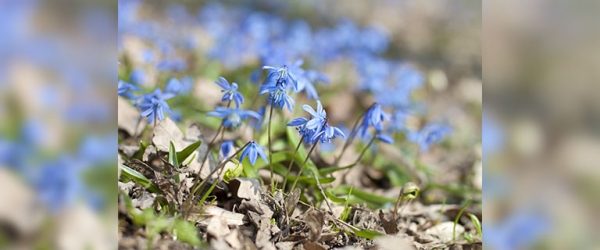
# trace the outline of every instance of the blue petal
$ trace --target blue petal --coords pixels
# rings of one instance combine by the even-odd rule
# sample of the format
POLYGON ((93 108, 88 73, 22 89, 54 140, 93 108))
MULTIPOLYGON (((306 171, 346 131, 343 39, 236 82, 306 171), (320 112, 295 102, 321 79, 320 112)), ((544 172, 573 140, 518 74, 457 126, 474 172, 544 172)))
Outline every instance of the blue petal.
POLYGON ((381 141, 389 144, 393 144, 394 142, 393 138, 390 137, 390 136, 383 134, 378 134, 377 137, 377 139, 381 141))
POLYGON ((286 125, 288 126, 298 126, 303 125, 307 123, 307 119, 303 117, 298 117, 300 118, 296 118, 291 121, 286 125))

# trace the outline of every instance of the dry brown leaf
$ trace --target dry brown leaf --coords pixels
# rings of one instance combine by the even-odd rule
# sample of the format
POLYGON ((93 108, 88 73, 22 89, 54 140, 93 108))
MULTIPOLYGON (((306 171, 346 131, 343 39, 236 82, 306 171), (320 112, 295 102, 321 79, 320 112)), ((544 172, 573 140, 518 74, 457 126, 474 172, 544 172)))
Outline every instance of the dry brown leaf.
POLYGON ((142 130, 147 124, 146 120, 142 119, 138 110, 134 107, 125 99, 121 97, 118 97, 118 127, 124 130, 130 135, 134 135, 142 130))
POLYGON ((305 218, 305 222, 309 228, 309 240, 313 242, 315 242, 319 240, 324 223, 324 216, 323 212, 311 208, 306 214, 305 218))
POLYGON ((457 238, 465 231, 464 227, 458 224, 456 224, 455 230, 454 228, 455 224, 454 223, 450 221, 445 221, 447 222, 443 222, 425 230, 425 234, 433 236, 437 238, 443 242, 449 242, 453 240, 454 229, 457 238))
POLYGON ((227 224, 227 220, 223 217, 217 216, 209 219, 207 227, 207 233, 212 236, 216 238, 221 238, 227 235, 231 232, 227 224))
POLYGON ((374 240, 375 244, 379 247, 380 250, 395 250, 399 249, 408 250, 415 249, 415 248, 411 243, 411 242, 408 238, 399 236, 389 236, 385 235, 387 236, 382 236, 377 238, 374 240))
POLYGON ((392 218, 391 220, 387 220, 385 217, 384 213, 380 210, 379 211, 379 218, 382 225, 387 235, 388 234, 395 234, 399 232, 398 227, 396 221, 392 218))
POLYGON ((238 213, 232 212, 216 206, 209 205, 204 208, 203 213, 192 213, 189 215, 189 219, 197 222, 201 225, 208 226, 211 218, 216 217, 224 218, 227 225, 235 226, 239 226, 245 224, 246 220, 245 215, 238 213))
POLYGON ((325 250, 328 248, 326 248, 320 244, 315 242, 307 241, 303 243, 303 246, 305 250, 325 250))
POLYGON ((287 214, 288 215, 292 215, 295 209, 300 197, 300 193, 301 193, 300 189, 297 188, 291 192, 285 199, 285 206, 287 214))
POLYGON ((239 198, 251 200, 261 200, 260 191, 260 184, 257 179, 245 178, 236 178, 230 182, 230 186, 233 193, 239 198))

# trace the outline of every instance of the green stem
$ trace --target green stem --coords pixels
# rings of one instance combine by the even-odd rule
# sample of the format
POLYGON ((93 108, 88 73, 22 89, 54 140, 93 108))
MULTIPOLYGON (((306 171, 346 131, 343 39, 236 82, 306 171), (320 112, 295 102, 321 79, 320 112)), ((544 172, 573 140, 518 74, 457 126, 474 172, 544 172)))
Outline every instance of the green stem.
MULTIPOLYGON (((224 123, 222 120, 221 123, 215 135, 211 140, 207 146, 207 150, 201 162, 201 166, 198 172, 200 174, 208 157, 216 140, 220 133, 223 133, 224 135, 224 123)), ((228 109, 231 105, 231 101, 229 101, 227 105, 228 109)))
POLYGON ((339 156, 335 160, 333 165, 336 166, 340 163, 339 162, 347 149, 353 141, 356 135, 357 131, 357 127, 359 123, 365 115, 368 110, 372 108, 375 103, 372 104, 372 105, 363 112, 355 122, 353 125, 351 132, 348 138, 345 142, 341 152, 339 156))
POLYGON ((302 136, 301 139, 297 145, 294 152, 290 162, 288 166, 286 174, 284 180, 282 188, 282 189, 285 193, 285 188, 288 180, 290 171, 298 151, 304 140, 304 136, 302 136))
POLYGON ((351 168, 356 165, 361 161, 367 150, 371 147, 374 142, 376 138, 376 135, 374 135, 370 140, 367 145, 363 148, 359 156, 355 162, 347 166, 342 167, 344 168, 348 168, 344 173, 342 176, 342 181, 344 181, 351 168))
POLYGON ((246 144, 239 149, 233 154, 227 158, 222 162, 214 169, 210 172, 208 176, 202 180, 199 184, 193 186, 191 192, 187 195, 189 195, 184 206, 182 207, 186 208, 186 212, 184 214, 184 218, 187 218, 188 213, 189 215, 189 211, 191 208, 191 204, 190 204, 194 198, 196 194, 207 181, 215 172, 224 167, 226 163, 230 161, 250 144, 250 142, 247 142, 246 144))
POLYGON ((297 184, 297 183, 301 176, 306 164, 310 157, 311 152, 312 153, 316 146, 318 142, 315 142, 312 146, 307 154, 306 158, 305 158, 298 174, 295 180, 294 181, 292 186, 290 190, 292 190, 293 191, 297 184))
POLYGON ((268 130, 268 139, 269 159, 270 179, 270 185, 272 193, 274 192, 274 179, 273 175, 272 156, 272 148, 271 129, 272 119, 273 111, 273 107, 271 104, 269 113, 268 130))

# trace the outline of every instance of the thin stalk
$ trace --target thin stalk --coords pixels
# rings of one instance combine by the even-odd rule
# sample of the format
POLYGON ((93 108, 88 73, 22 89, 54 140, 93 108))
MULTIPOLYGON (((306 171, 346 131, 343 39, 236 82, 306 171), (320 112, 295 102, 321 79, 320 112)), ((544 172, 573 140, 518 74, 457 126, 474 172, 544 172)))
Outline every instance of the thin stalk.
MULTIPOLYGON (((223 133, 224 135, 224 123, 222 120, 221 123, 215 135, 211 140, 207 146, 207 151, 203 158, 202 157, 201 166, 199 170, 198 173, 202 173, 201 172, 208 157, 216 140, 220 133, 223 133)), ((231 105, 231 100, 230 100, 227 105, 227 107, 228 109, 231 105)))
POLYGON ((358 164, 361 160, 366 152, 372 145, 374 142, 376 138, 375 134, 370 140, 366 146, 364 147, 356 161, 352 164, 354 165, 358 164))
POLYGON ((268 139, 269 159, 270 179, 270 183, 271 191, 274 192, 274 180, 273 175, 272 156, 272 148, 271 129, 272 119, 273 111, 273 107, 274 106, 270 105, 269 117, 268 126, 268 139))
POLYGON ((372 105, 368 107, 354 123, 350 134, 344 145, 340 154, 335 160, 333 165, 336 166, 340 163, 339 162, 347 149, 353 141, 355 137, 357 132, 356 129, 359 123, 365 115, 368 110, 372 108, 375 103, 372 104, 372 105))
POLYGON ((330 213, 333 214, 333 212, 330 204, 322 186, 319 180, 319 178, 314 172, 313 175, 315 178, 317 185, 321 193, 321 195, 323 195, 324 200, 329 209, 330 213))
POLYGON ((342 180, 344 181, 351 168, 356 165, 361 161, 367 150, 371 147, 374 142, 376 138, 375 134, 370 140, 367 145, 363 148, 359 156, 355 162, 347 166, 344 166, 344 168, 348 168, 344 173, 342 176, 342 180))
POLYGON ((191 193, 190 191, 189 196, 184 207, 188 208, 185 214, 184 219, 189 213, 189 209, 191 209, 190 203, 191 203, 194 198, 195 195, 200 189, 215 172, 224 167, 226 163, 230 161, 250 144, 248 141, 245 145, 240 148, 233 154, 220 163, 217 167, 210 172, 209 175, 198 184, 193 187, 191 193))
POLYGON ((299 172, 296 179, 295 179, 291 188, 293 191, 296 186, 298 181, 301 176, 306 164, 310 157, 311 152, 312 153, 316 146, 318 142, 315 142, 310 149, 305 159, 304 160, 299 172))
POLYGON ((288 165, 287 171, 285 176, 282 188, 283 192, 285 192, 285 188, 288 180, 290 171, 298 151, 304 140, 304 136, 302 136, 301 139, 296 147, 290 162, 288 165))

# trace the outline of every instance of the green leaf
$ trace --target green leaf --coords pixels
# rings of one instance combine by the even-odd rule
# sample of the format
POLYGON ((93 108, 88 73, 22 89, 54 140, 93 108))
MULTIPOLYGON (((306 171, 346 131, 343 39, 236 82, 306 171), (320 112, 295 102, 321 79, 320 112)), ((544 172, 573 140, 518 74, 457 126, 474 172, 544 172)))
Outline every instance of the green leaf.
POLYGON ((330 191, 329 190, 325 190, 325 193, 326 195, 329 199, 330 200, 336 203, 345 204, 347 203, 347 199, 346 198, 338 197, 330 191))
MULTIPOLYGON (((371 207, 376 208, 380 208, 386 206, 387 204, 394 203, 396 199, 381 196, 357 189, 353 189, 352 192, 350 201, 354 204, 365 202, 371 207)), ((338 195, 350 193, 349 192, 350 187, 346 186, 341 186, 331 189, 333 193, 338 195)))
POLYGON ((198 246, 201 242, 196 228, 193 224, 187 221, 179 219, 177 219, 173 228, 173 233, 177 238, 179 240, 194 246, 198 246))
POLYGON ((123 177, 121 178, 127 178, 134 182, 135 183, 142 186, 147 189, 151 192, 156 193, 160 193, 160 189, 153 183, 147 178, 139 172, 133 169, 121 164, 120 166, 122 171, 123 177))
POLYGON ((377 231, 367 229, 363 229, 361 230, 353 230, 353 232, 356 236, 364 238, 371 240, 379 236, 381 236, 385 235, 377 231))
POLYGON ((171 141, 169 145, 169 148, 168 163, 177 168, 179 168, 179 164, 177 154, 175 150, 175 148, 173 142, 171 141))
MULTIPOLYGON (((294 176, 289 176, 289 180, 293 182, 295 179, 299 179, 298 182, 311 185, 315 185, 317 184, 315 178, 312 176, 304 176, 300 177, 294 176)), ((326 177, 328 178, 319 178, 319 182, 322 184, 328 184, 333 182, 334 180, 335 182, 335 178, 331 177, 326 177)))
POLYGON ((482 237, 482 227, 480 222, 477 216, 473 215, 475 214, 468 213, 468 216, 473 224, 476 230, 479 237, 482 237))
POLYGON ((348 169, 352 167, 352 165, 348 165, 350 166, 338 167, 336 166, 323 168, 319 169, 320 176, 321 175, 327 175, 341 170, 348 169))
POLYGON ((147 148, 149 144, 141 140, 139 144, 139 150, 134 154, 132 158, 140 160, 142 160, 144 154, 146 149, 147 148))
POLYGON ((191 144, 179 152, 177 152, 177 159, 183 162, 195 151, 201 146, 202 142, 201 140, 191 144))

